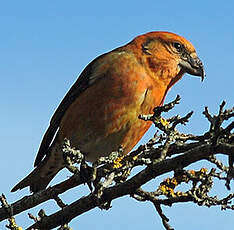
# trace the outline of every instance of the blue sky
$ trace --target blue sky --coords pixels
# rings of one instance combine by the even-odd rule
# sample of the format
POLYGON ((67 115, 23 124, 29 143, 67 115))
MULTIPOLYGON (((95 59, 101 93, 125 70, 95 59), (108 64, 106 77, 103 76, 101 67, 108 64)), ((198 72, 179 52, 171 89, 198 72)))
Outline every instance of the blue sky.
MULTIPOLYGON (((227 107, 233 106, 234 96, 233 90, 234 84, 233 68, 234 62, 234 23, 233 16, 234 4, 230 1, 225 4, 219 1, 154 1, 109 1, 26 1, 0 1, 0 75, 1 79, 0 90, 0 99, 1 115, 0 124, 1 130, 0 135, 1 143, 0 192, 5 194, 10 203, 29 193, 27 189, 13 193, 9 192, 12 186, 32 170, 34 159, 43 134, 56 107, 84 67, 97 56, 126 43, 138 35, 146 32, 158 30, 174 32, 184 36, 193 43, 205 66, 207 77, 203 83, 197 78, 186 75, 168 94, 166 101, 170 101, 179 93, 182 98, 181 104, 175 109, 175 113, 184 114, 191 110, 196 111, 192 118, 189 126, 181 129, 187 132, 201 133, 208 129, 208 124, 201 114, 206 105, 213 112, 217 111, 218 106, 223 99, 227 101, 227 107)), ((145 203, 139 203, 126 197, 114 201, 111 210, 107 211, 93 210, 73 220, 70 226, 74 229, 118 229, 122 228, 139 229, 163 229, 160 219, 151 204, 145 203)), ((163 208, 169 217, 172 226, 179 230, 192 229, 211 229, 218 230, 223 227, 230 228, 233 224, 233 213, 221 211, 217 208, 206 208, 198 207, 192 204, 179 204, 169 208, 163 208)), ((61 197, 67 202, 77 199, 88 191, 84 187, 71 190, 67 195, 61 197)), ((41 207, 45 208, 46 213, 50 214, 56 206, 51 200, 47 205, 38 206, 30 211, 35 215, 41 207)), ((18 224, 23 227, 29 226, 32 222, 28 218, 26 212, 16 219, 18 224)), ((53 184, 66 178, 70 174, 64 170, 53 182, 53 184)), ((221 183, 216 189, 222 194, 225 192, 221 183)), ((203 162, 193 167, 198 168, 207 163, 203 162)), ((6 223, 0 223, 1 230, 6 223)), ((152 135, 152 130, 147 136, 152 135)))

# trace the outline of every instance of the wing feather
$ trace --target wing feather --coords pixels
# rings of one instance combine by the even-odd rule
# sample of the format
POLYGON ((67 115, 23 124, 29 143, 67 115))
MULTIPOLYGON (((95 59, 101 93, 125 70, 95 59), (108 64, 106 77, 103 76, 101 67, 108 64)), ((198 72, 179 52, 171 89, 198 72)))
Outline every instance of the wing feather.
POLYGON ((69 107, 81 93, 82 93, 89 87, 98 79, 102 76, 95 74, 91 74, 96 71, 94 71, 96 62, 106 54, 103 54, 92 61, 83 71, 77 80, 70 89, 63 99, 52 117, 48 128, 44 135, 39 148, 35 161, 34 166, 38 166, 38 165, 42 160, 47 153, 49 148, 50 147, 56 133, 59 128, 60 123, 66 111, 69 107))

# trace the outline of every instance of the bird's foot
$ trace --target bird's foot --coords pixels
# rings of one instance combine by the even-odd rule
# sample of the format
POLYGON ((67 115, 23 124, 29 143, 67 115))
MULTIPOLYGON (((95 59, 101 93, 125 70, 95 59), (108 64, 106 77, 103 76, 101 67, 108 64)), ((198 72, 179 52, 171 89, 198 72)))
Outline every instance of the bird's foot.
POLYGON ((82 160, 80 167, 80 174, 85 184, 86 182, 91 192, 93 191, 92 183, 94 182, 97 176, 97 169, 96 167, 92 167, 87 164, 85 160, 82 160))

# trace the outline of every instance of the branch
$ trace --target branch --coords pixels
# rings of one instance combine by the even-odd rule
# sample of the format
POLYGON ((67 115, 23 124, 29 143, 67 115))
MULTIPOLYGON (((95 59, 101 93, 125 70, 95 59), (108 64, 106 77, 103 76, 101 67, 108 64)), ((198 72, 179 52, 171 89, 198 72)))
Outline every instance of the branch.
POLYGON ((13 215, 13 211, 11 205, 9 205, 4 194, 3 193, 0 197, 0 202, 3 208, 7 213, 9 217, 8 219, 9 223, 9 225, 6 225, 7 228, 13 230, 22 230, 22 227, 18 227, 16 223, 15 219, 13 215))
MULTIPOLYGON (((203 145, 187 151, 183 155, 175 157, 171 159, 167 159, 156 164, 151 165, 134 176, 130 179, 120 184, 107 188, 103 191, 103 195, 99 198, 95 194, 91 194, 87 196, 83 197, 64 208, 64 209, 44 218, 41 222, 36 223, 28 228, 29 229, 35 228, 44 229, 50 229, 63 224, 70 222, 74 218, 82 214, 87 211, 99 206, 100 202, 101 203, 111 202, 113 199, 134 193, 139 187, 156 177, 163 174, 168 172, 173 171, 179 168, 183 168, 191 164, 200 160, 205 159, 210 155, 222 152, 223 149, 227 150, 227 146, 220 144, 214 148, 212 145, 203 145)), ((228 152, 223 154, 234 153, 234 146, 231 146, 228 152)))
MULTIPOLYGON (((69 140, 66 140, 63 146, 64 158, 67 168, 75 174, 65 181, 34 194, 25 197, 10 205, 11 209, 11 216, 15 215, 46 201, 53 198, 62 209, 48 216, 43 215, 43 218, 32 217, 36 222, 27 229, 50 229, 61 225, 60 229, 68 229, 67 224, 74 218, 96 207, 107 209, 111 208, 111 201, 119 197, 129 195, 140 201, 151 201, 154 205, 166 229, 173 229, 168 223, 168 219, 162 211, 161 206, 166 205, 170 206, 174 203, 183 202, 193 202, 197 204, 206 206, 219 205, 224 209, 234 209, 231 203, 233 199, 233 194, 229 194, 226 198, 220 199, 207 195, 213 186, 213 178, 217 178, 221 180, 225 180, 227 188, 230 188, 230 182, 234 174, 233 164, 234 158, 234 135, 232 132, 234 128, 234 121, 225 127, 222 126, 224 122, 234 117, 234 109, 224 110, 225 103, 221 103, 218 115, 211 115, 206 107, 204 113, 210 124, 210 129, 203 135, 197 136, 195 135, 182 133, 177 130, 177 125, 186 125, 193 112, 181 117, 177 115, 167 119, 161 117, 161 114, 170 110, 179 102, 180 98, 178 97, 172 102, 154 109, 154 114, 148 115, 142 115, 138 118, 148 121, 152 121, 158 130, 150 141, 124 157, 121 148, 107 157, 100 158, 91 168, 83 163, 83 156, 80 151, 70 146, 69 140), (83 183, 87 183, 91 189, 93 184, 95 189, 89 195, 82 197, 70 204, 66 205, 58 196, 70 189, 83 183), (174 178, 166 180, 168 182, 162 182, 157 190, 153 192, 147 192, 140 189, 140 187, 156 177, 172 171, 175 172, 174 178), (208 160, 218 168, 220 172, 211 169, 209 173, 205 170, 196 172, 185 171, 184 168, 203 159, 208 160), (187 181, 192 181, 192 188, 186 192, 174 192, 174 188, 179 184, 187 181), (229 165, 227 166, 215 158, 214 154, 220 154, 227 155, 229 159, 229 165), (88 167, 85 173, 92 174, 84 176, 73 163, 82 162, 83 167, 88 167), (129 177, 131 170, 138 165, 142 165, 145 167, 140 172, 130 178, 129 177), (221 173, 226 173, 226 177, 221 176, 221 173), (166 196, 166 199, 162 199, 161 196, 166 196)), ((9 211, 4 207, 0 209, 0 221, 9 217, 9 211)))

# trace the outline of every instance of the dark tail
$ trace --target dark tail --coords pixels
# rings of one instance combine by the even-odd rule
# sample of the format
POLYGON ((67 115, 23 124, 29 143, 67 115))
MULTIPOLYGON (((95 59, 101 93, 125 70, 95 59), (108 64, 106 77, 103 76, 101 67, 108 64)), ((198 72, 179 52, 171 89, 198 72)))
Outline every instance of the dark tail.
POLYGON ((18 189, 22 189, 28 186, 30 187, 30 191, 34 193, 39 191, 45 189, 49 183, 54 177, 57 174, 50 175, 46 177, 40 177, 38 170, 40 168, 35 168, 29 175, 22 180, 16 185, 12 188, 11 192, 14 192, 18 190, 18 189))
POLYGON ((57 149, 55 145, 51 150, 51 151, 39 164, 32 172, 16 185, 12 188, 11 192, 14 192, 18 190, 18 189, 22 189, 28 186, 30 187, 30 191, 34 193, 39 191, 45 189, 49 183, 55 176, 64 166, 63 155, 59 147, 57 149))

